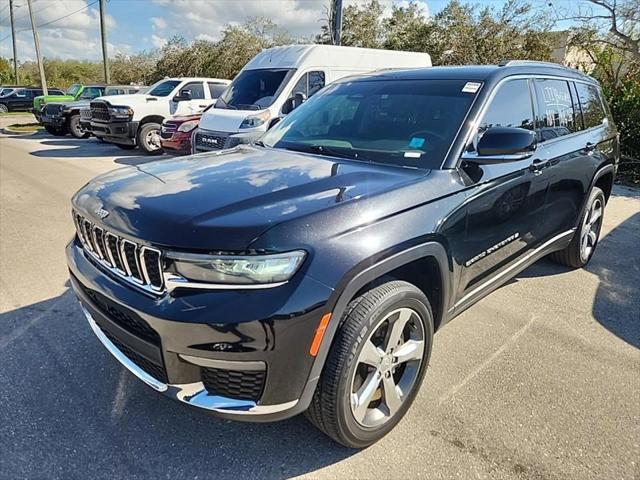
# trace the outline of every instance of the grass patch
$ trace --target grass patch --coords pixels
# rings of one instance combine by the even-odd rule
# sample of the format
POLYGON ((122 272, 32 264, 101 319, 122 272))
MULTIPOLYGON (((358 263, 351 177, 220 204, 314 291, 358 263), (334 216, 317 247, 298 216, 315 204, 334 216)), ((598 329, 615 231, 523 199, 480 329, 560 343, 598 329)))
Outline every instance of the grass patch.
POLYGON ((26 124, 16 124, 10 125, 6 128, 12 131, 19 132, 37 132, 43 130, 43 126, 37 123, 30 123, 26 124))

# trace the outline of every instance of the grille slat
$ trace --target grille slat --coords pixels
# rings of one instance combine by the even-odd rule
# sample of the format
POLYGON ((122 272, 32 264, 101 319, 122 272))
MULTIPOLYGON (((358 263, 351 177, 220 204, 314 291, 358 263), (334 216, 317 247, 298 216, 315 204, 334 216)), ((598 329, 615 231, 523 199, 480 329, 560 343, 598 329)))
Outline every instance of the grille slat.
POLYGON ((162 268, 162 257, 160 251, 150 247, 142 246, 130 240, 122 238, 96 225, 78 213, 74 212, 73 218, 79 240, 86 252, 114 273, 133 283, 157 294, 164 291, 164 278, 162 268))

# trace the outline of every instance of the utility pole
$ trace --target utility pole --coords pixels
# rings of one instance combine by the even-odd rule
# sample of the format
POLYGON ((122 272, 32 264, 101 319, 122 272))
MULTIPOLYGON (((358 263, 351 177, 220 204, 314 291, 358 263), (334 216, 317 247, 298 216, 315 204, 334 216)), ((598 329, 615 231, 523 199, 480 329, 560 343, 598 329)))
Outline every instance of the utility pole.
POLYGON ((34 17, 33 13, 31 0, 27 0, 32 27, 34 38, 35 47, 39 70, 41 82, 42 87, 44 95, 48 95, 48 92, 45 74, 44 67, 40 50, 39 37, 38 38, 37 28, 34 17))
POLYGON ((104 70, 104 75, 105 81, 108 85, 110 82, 110 77, 108 61, 108 57, 106 35, 105 10, 105 0, 100 0, 99 5, 100 16, 101 36, 103 58, 104 70))
POLYGON ((16 34, 14 19, 13 0, 9 0, 11 29, 12 33, 13 55, 14 73, 15 85, 19 85, 18 73, 17 62, 17 57, 16 34))
POLYGON ((341 45, 342 23, 342 0, 333 0, 333 13, 332 17, 333 25, 331 26, 332 34, 332 40, 334 45, 341 45))

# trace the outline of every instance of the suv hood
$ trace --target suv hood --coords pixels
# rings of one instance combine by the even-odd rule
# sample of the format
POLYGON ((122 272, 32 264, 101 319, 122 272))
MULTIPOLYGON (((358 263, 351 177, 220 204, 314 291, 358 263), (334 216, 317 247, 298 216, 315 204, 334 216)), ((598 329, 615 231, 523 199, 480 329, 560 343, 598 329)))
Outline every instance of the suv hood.
POLYGON ((38 96, 34 98, 34 107, 37 108, 47 103, 56 102, 67 102, 74 101, 75 97, 68 95, 46 95, 48 96, 41 95, 43 96, 38 96))
POLYGON ((242 251, 263 232, 274 225, 376 195, 422 178, 429 171, 380 166, 275 149, 241 146, 236 149, 148 163, 135 167, 126 167, 98 177, 81 189, 72 199, 75 209, 110 230, 161 246, 180 249, 210 251, 215 250, 242 251), (110 213, 99 221, 94 212, 102 208, 110 213))
MULTIPOLYGON (((199 127, 205 130, 228 133, 236 133, 241 131, 240 126, 243 120, 249 116, 261 113, 264 110, 238 110, 218 108, 212 108, 204 113, 201 119, 199 127)), ((258 131, 262 132, 265 129, 259 127, 255 129, 243 129, 242 132, 258 131)))

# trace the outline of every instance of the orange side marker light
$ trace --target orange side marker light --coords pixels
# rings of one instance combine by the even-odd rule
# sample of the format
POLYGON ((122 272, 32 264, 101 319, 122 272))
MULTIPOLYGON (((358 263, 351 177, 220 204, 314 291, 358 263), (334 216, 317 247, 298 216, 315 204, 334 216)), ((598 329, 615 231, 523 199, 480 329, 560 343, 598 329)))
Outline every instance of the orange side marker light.
POLYGON ((326 313, 321 319, 318 326, 310 348, 310 355, 314 357, 316 356, 318 352, 323 338, 327 327, 331 317, 331 313, 326 313))

